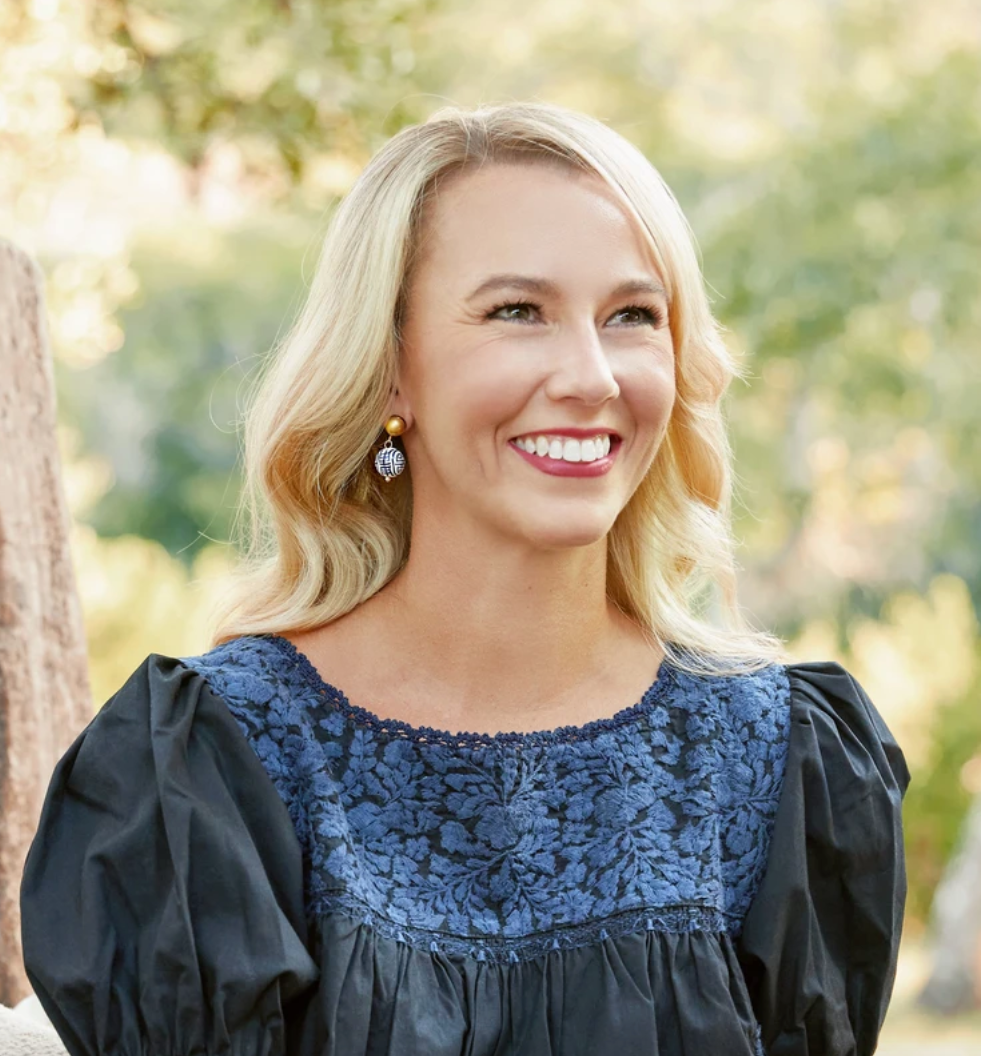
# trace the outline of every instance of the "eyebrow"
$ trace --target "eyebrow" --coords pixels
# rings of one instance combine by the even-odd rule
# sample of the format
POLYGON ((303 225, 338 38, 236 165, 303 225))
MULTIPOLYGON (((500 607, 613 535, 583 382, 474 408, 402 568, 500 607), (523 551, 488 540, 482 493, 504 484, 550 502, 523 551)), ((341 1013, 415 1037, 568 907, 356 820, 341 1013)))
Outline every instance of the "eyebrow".
MULTIPOLYGON (((497 274, 489 277, 467 296, 466 301, 470 302, 489 292, 500 289, 516 289, 557 298, 560 294, 559 285, 548 279, 517 274, 497 274)), ((624 281, 611 291, 610 296, 616 297, 646 293, 663 296, 667 301, 667 294, 661 283, 648 279, 635 279, 624 281)))

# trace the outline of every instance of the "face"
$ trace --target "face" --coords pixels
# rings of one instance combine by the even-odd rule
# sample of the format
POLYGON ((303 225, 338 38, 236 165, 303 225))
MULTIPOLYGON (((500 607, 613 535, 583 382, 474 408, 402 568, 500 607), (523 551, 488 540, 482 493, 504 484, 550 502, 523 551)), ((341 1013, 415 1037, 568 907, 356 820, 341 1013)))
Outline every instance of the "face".
POLYGON ((674 402, 674 354, 663 283, 636 228, 601 179, 536 165, 492 165, 460 175, 443 186, 426 219, 425 246, 407 294, 398 390, 390 409, 409 425, 402 437, 413 480, 414 516, 427 516, 453 532, 477 530, 540 549, 583 546, 602 541, 650 467, 663 438, 674 402))

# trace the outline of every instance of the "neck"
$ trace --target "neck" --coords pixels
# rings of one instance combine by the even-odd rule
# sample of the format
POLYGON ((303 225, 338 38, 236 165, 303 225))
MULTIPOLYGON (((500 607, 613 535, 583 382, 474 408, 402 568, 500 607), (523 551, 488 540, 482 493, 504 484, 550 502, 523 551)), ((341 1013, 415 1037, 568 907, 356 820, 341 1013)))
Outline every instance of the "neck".
POLYGON ((404 569, 369 604, 383 629, 377 647, 418 684, 422 677, 460 701, 487 701, 488 693, 504 702, 538 700, 544 708, 561 700, 564 694, 591 684, 601 685, 624 654, 624 641, 630 640, 630 650, 650 648, 652 677, 656 667, 654 649, 641 640, 641 631, 608 600, 606 588, 607 546, 605 538, 587 546, 547 550, 467 539, 465 545, 441 532, 418 532, 414 529, 409 558, 404 569))

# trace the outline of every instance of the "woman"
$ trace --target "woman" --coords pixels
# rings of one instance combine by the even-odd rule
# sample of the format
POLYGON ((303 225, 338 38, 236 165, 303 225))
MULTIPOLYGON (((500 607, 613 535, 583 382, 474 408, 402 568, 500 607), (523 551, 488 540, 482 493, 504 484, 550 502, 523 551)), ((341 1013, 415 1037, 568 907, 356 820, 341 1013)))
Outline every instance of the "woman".
POLYGON ((735 370, 711 316, 687 225, 671 193, 641 154, 600 122, 556 107, 532 104, 445 111, 393 138, 370 163, 333 218, 309 301, 252 404, 245 435, 254 548, 209 651, 193 657, 148 656, 58 764, 22 885, 25 960, 34 987, 73 1056, 529 1054, 849 1054, 873 1052, 893 984, 905 891, 900 804, 909 779, 902 753, 862 688, 837 662, 787 663, 778 639, 747 627, 736 605, 729 508, 732 473, 720 402, 735 370), (698 598, 715 586, 725 627, 700 616, 698 598))

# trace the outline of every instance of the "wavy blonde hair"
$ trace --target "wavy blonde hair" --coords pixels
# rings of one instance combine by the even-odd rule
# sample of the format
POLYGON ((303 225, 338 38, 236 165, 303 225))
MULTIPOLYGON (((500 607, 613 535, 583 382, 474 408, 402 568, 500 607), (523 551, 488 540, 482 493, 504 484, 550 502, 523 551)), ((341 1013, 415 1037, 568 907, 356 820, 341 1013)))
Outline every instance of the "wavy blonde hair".
POLYGON ((601 121, 548 103, 519 103, 468 108, 446 107, 394 136, 370 161, 331 219, 308 298, 249 400, 244 427, 245 485, 235 529, 247 528, 231 586, 212 611, 212 646, 242 635, 308 630, 340 617, 382 589, 407 561, 412 511, 411 468, 386 486, 372 466, 395 383, 406 291, 425 231, 426 207, 446 179, 488 163, 541 164, 595 174, 606 182, 642 230, 667 289, 676 361, 676 401, 664 440, 649 470, 609 532, 607 592, 610 599, 680 666, 703 673, 747 673, 785 658, 780 639, 749 626, 739 608, 730 513, 733 469, 721 402, 730 381, 740 374, 711 313, 690 228, 670 189, 642 153, 601 121), (705 617, 713 605, 719 626, 705 617))

